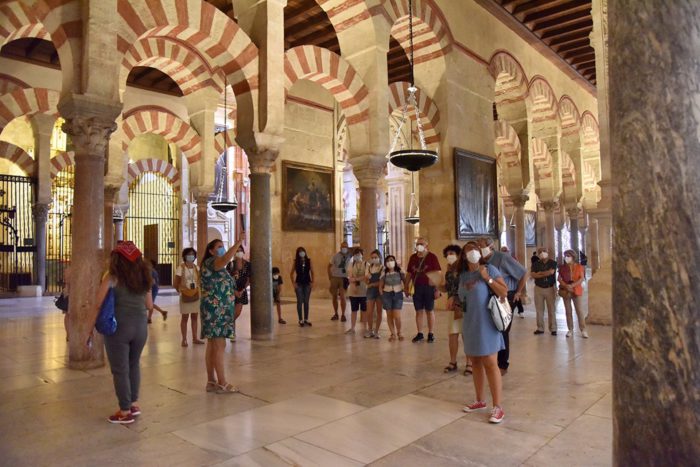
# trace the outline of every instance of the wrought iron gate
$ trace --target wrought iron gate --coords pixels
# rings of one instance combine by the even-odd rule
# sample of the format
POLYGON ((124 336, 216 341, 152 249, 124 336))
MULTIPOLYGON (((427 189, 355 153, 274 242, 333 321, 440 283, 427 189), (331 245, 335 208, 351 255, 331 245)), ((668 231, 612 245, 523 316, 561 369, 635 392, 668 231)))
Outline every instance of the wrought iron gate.
POLYGON ((57 174, 52 183, 52 201, 47 220, 47 274, 46 291, 53 293, 59 293, 63 285, 64 271, 69 264, 72 248, 72 222, 71 211, 74 199, 74 166, 71 165, 57 174))
POLYGON ((27 285, 32 284, 32 277, 35 247, 34 234, 34 222, 32 212, 32 206, 34 202, 34 191, 35 181, 29 177, 6 175, 0 175, 0 292, 16 291, 18 285, 27 285))
POLYGON ((174 277, 174 270, 180 262, 180 204, 178 195, 168 180, 163 175, 153 172, 145 172, 132 183, 129 189, 129 209, 124 221, 125 235, 125 240, 132 240, 143 251, 146 258, 156 260, 161 285, 171 285, 174 277))

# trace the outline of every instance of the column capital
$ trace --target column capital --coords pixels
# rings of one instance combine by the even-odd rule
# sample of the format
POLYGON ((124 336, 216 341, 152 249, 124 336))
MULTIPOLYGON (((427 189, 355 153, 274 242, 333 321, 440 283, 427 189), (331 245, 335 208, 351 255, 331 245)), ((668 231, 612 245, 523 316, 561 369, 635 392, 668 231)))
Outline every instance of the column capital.
POLYGON ((36 222, 46 222, 50 208, 50 204, 46 203, 37 203, 32 206, 32 213, 34 217, 36 222))
POLYGON ((105 183, 104 190, 105 196, 104 194, 104 199, 105 203, 110 203, 114 204, 116 200, 116 196, 117 196, 121 189, 121 185, 117 185, 109 184, 105 183))
POLYGON ((247 155, 250 168, 252 174, 269 174, 274 167, 280 151, 280 147, 284 140, 282 136, 270 133, 256 132, 251 139, 247 139, 244 141, 237 141, 241 146, 247 155))
POLYGON ((349 162, 352 166, 353 172, 358 181, 361 188, 370 187, 376 188, 379 180, 383 176, 386 165, 386 158, 379 155, 370 154, 350 157, 349 162))
POLYGON ((544 211, 548 213, 553 212, 556 208, 558 204, 558 202, 554 200, 555 201, 544 201, 540 203, 544 211))
POLYGON ((75 94, 70 94, 59 101, 58 108, 65 121, 62 128, 65 133, 71 136, 78 156, 87 155, 105 158, 106 150, 110 135, 118 128, 114 120, 120 115, 122 108, 121 103, 91 95, 75 94))
POLYGON ((520 194, 518 195, 511 195, 510 199, 515 208, 523 208, 529 199, 529 196, 524 194, 520 194))
POLYGON ((574 207, 567 207, 566 209, 567 215, 568 213, 569 218, 573 218, 578 219, 579 215, 582 211, 580 207, 576 206, 572 206, 574 207))
POLYGON ((50 114, 38 113, 29 117, 30 123, 33 129, 37 135, 50 136, 52 135, 54 126, 56 121, 56 116, 50 114))

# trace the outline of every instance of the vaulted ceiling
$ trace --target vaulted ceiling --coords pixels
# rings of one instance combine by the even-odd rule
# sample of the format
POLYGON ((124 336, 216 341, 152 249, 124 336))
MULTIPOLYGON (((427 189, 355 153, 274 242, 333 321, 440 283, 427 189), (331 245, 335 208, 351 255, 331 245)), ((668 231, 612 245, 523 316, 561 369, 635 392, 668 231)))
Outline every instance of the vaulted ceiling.
POLYGON ((575 70, 592 84, 596 85, 595 52, 591 46, 589 37, 593 26, 591 11, 592 0, 488 0, 504 10, 533 33, 536 37, 555 52, 575 70))

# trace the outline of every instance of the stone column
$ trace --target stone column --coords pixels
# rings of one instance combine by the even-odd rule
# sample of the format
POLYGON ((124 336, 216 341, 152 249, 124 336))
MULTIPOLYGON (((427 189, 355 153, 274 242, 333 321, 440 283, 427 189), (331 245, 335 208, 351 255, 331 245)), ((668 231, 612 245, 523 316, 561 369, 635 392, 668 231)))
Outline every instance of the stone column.
POLYGON ((515 239, 515 244, 514 253, 522 265, 527 269, 529 269, 527 266, 528 261, 526 245, 525 226, 525 212, 524 207, 529 198, 527 195, 510 196, 514 207, 515 239))
POLYGON ((250 228, 250 257, 252 262, 250 310, 251 316, 251 335, 253 340, 269 340, 274 337, 273 328, 272 278, 270 273, 272 266, 272 233, 270 173, 275 164, 279 149, 265 149, 259 148, 256 152, 246 150, 249 160, 251 173, 250 228))
POLYGON ((576 254, 579 260, 580 247, 579 242, 579 221, 578 216, 580 211, 581 210, 577 207, 567 209, 567 213, 569 217, 570 225, 569 231, 570 229, 571 248, 576 254))
POLYGON ((600 266, 598 253, 599 249, 598 242, 598 222, 594 218, 590 218, 589 221, 588 243, 590 252, 588 253, 588 257, 590 262, 592 273, 595 274, 598 270, 600 266))
POLYGON ((196 220, 197 240, 196 242, 197 256, 200 266, 206 252, 206 247, 208 243, 208 211, 209 193, 196 193, 195 196, 197 213, 196 220))
POLYGON ((105 258, 109 258, 109 256, 116 243, 115 228, 115 224, 113 220, 115 201, 116 197, 119 193, 121 187, 115 186, 105 186, 104 193, 104 246, 105 258))
POLYGON ((89 318, 93 317, 98 306, 94 297, 105 268, 101 260, 105 246, 104 227, 104 181, 106 148, 111 134, 116 130, 115 119, 121 111, 121 104, 99 100, 81 95, 68 95, 59 102, 59 111, 66 121, 62 129, 72 138, 75 150, 75 192, 72 221, 72 234, 71 289, 69 331, 71 338, 69 345, 69 367, 76 369, 94 368, 104 365, 104 352, 101 336, 96 333, 91 348, 86 345, 88 336, 92 330, 92 323, 89 318))
POLYGON ((613 199, 613 308, 613 462, 619 466, 663 464, 668 465, 697 465, 700 459, 700 317, 697 306, 700 277, 698 241, 700 222, 697 211, 700 200, 700 171, 698 167, 700 115, 697 108, 700 101, 700 2, 642 2, 620 0, 609 3, 610 91, 610 136, 612 179, 617 183, 617 195, 613 199))
POLYGON ((545 216, 545 232, 544 245, 548 250, 550 255, 555 255, 555 237, 556 232, 555 225, 555 212, 556 202, 552 201, 548 201, 541 203, 545 216))
POLYGON ((361 246, 367 255, 377 247, 377 190, 379 178, 383 175, 384 167, 386 163, 384 157, 372 155, 364 155, 351 158, 351 163, 353 167, 353 171, 360 185, 360 238, 361 246))
POLYGON ((563 263, 563 226, 556 228, 557 242, 556 260, 561 263, 562 261, 563 263))
POLYGON ((34 260, 34 283, 41 287, 42 293, 46 291, 46 251, 47 247, 46 238, 46 227, 49 209, 49 204, 41 203, 35 203, 32 208, 35 227, 34 240, 35 249, 34 260))

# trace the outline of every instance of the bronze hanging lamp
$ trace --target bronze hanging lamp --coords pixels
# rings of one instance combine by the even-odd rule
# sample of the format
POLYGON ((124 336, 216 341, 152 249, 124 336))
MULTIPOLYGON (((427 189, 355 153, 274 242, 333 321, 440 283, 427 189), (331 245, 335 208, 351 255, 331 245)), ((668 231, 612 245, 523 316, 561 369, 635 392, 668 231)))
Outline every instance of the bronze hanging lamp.
POLYGON ((231 200, 223 190, 228 181, 228 172, 227 168, 226 155, 229 146, 228 141, 228 125, 227 118, 228 114, 227 101, 227 81, 226 79, 224 90, 224 143, 223 164, 221 170, 221 176, 217 187, 216 188, 216 194, 214 199, 210 204, 213 209, 220 212, 225 213, 235 210, 238 205, 234 192, 231 200))

